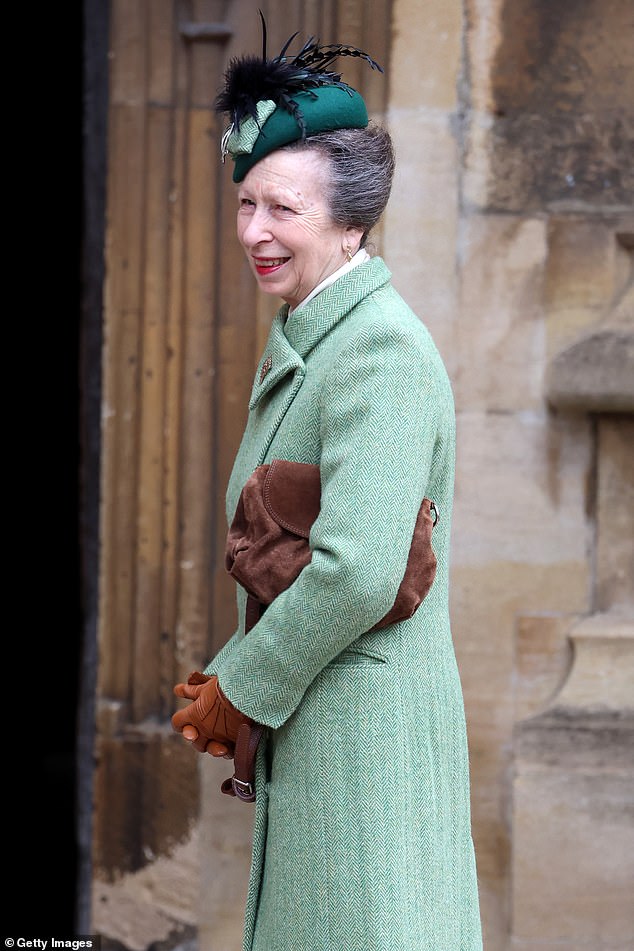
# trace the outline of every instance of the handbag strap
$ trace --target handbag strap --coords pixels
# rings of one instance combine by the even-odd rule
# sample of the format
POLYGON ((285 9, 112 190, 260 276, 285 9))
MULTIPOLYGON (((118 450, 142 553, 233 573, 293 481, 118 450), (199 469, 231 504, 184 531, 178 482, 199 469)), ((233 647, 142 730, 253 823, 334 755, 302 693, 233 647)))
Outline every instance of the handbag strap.
POLYGON ((246 802, 252 802, 256 799, 255 782, 255 759, 258 746, 264 730, 264 725, 243 723, 239 729, 236 741, 234 756, 234 775, 222 783, 221 789, 223 793, 234 796, 246 802))
POLYGON ((264 611, 264 607, 257 598, 250 594, 248 594, 246 603, 245 614, 245 637, 251 629, 260 619, 264 611))
MULTIPOLYGON (((225 794, 235 796, 246 802, 252 802, 256 799, 255 786, 255 761, 258 745, 264 731, 264 726, 257 723, 249 723, 243 722, 239 728, 236 740, 234 755, 234 775, 222 783, 221 790, 225 794)), ((264 606, 252 595, 248 595, 246 604, 245 623, 245 636, 260 618, 264 610, 264 606)))

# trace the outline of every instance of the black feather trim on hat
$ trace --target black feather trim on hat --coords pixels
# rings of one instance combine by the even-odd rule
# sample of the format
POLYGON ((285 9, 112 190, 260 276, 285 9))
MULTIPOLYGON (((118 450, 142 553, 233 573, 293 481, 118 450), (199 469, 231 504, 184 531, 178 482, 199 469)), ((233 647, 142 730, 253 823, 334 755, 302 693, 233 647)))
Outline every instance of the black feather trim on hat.
POLYGON ((232 59, 225 74, 225 86, 214 102, 215 111, 228 114, 233 128, 238 131, 243 120, 250 116, 257 122, 257 103, 263 100, 271 100, 294 116, 304 136, 305 130, 302 112, 293 97, 300 92, 310 93, 315 88, 333 84, 344 89, 350 88, 341 80, 341 74, 328 69, 338 57, 348 56, 362 58, 374 69, 383 72, 382 67, 363 51, 353 46, 332 44, 322 46, 314 37, 310 37, 298 53, 292 57, 287 56, 287 50, 299 32, 294 33, 287 41, 279 54, 270 60, 267 56, 266 45, 266 25, 263 14, 259 11, 262 23, 263 39, 262 57, 248 56, 232 59))

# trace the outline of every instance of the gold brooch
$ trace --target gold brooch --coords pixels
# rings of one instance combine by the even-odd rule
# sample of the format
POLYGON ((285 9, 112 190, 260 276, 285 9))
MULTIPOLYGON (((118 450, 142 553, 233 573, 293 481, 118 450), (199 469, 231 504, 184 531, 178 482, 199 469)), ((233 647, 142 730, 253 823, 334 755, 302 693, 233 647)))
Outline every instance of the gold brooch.
POLYGON ((259 382, 262 383, 264 379, 272 367, 272 356, 267 356, 262 365, 260 373, 259 382))

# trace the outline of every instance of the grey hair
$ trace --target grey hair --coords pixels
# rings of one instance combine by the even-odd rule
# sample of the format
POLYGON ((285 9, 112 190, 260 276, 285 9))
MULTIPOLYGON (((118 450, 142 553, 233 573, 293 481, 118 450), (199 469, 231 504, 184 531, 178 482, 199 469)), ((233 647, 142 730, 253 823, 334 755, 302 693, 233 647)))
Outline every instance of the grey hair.
POLYGON ((371 125, 362 129, 344 129, 314 134, 283 147, 290 150, 317 149, 329 159, 330 171, 328 178, 328 203, 332 219, 338 225, 359 228, 364 233, 360 245, 364 246, 370 231, 379 221, 385 209, 391 192, 395 163, 394 151, 391 138, 387 130, 377 125, 371 125))

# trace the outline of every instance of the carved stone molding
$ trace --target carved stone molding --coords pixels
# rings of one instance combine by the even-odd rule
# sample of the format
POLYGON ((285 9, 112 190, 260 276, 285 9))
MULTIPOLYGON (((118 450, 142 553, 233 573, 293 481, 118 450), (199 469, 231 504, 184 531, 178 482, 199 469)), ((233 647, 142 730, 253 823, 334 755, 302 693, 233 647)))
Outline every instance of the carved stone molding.
POLYGON ((634 326, 623 325, 597 329, 585 335, 556 355, 548 366, 546 380, 546 396, 551 405, 561 409, 600 413, 634 413, 634 326))

